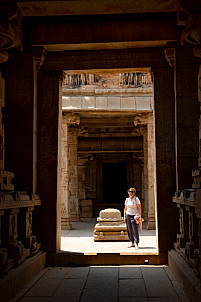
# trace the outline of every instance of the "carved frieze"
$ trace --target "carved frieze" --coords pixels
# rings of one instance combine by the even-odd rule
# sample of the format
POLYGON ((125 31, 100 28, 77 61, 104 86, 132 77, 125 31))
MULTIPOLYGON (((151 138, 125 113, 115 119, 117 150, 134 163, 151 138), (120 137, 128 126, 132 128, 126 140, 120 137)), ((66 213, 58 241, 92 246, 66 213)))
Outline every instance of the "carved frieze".
POLYGON ((135 116, 133 122, 134 122, 134 126, 142 125, 146 125, 149 121, 149 118, 150 114, 146 113, 140 113, 136 115, 135 116))
POLYGON ((193 53, 196 57, 201 58, 201 8, 200 1, 194 1, 193 4, 189 1, 181 1, 178 15, 180 18, 180 20, 183 16, 183 24, 181 25, 185 26, 181 36, 181 43, 184 44, 187 42, 196 46, 193 48, 193 53))
POLYGON ((6 51, 6 50, 11 48, 16 47, 20 50, 22 50, 22 28, 21 15, 19 10, 16 4, 13 4, 12 7, 8 4, 9 5, 4 7, 5 11, 5 14, 0 16, 0 42, 1 40, 0 47, 0 64, 5 62, 7 61, 9 56, 8 55, 6 51))
POLYGON ((66 123, 68 126, 72 126, 79 125, 80 123, 80 118, 78 114, 73 113, 63 112, 63 118, 66 123))

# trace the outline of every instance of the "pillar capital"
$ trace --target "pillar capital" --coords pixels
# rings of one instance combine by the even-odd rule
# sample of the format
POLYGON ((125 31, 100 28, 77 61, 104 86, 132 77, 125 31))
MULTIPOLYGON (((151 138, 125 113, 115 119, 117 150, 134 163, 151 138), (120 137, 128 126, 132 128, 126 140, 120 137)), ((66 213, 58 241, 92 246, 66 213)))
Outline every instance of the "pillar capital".
POLYGON ((46 49, 40 48, 35 48, 33 52, 33 56, 34 66, 37 73, 43 65, 45 61, 46 54, 47 54, 45 50, 46 49))
POLYGON ((80 118, 78 114, 73 113, 63 112, 63 119, 64 123, 65 123, 69 126, 73 126, 81 124, 80 123, 80 118))
POLYGON ((172 44, 171 46, 169 45, 168 44, 164 51, 165 53, 166 60, 167 60, 170 66, 170 67, 174 67, 175 61, 175 48, 172 44))
POLYGON ((22 44, 22 28, 21 15, 19 10, 16 4, 8 4, 4 6, 3 14, 0 13, 0 38, 1 42, 0 49, 0 64, 5 62, 8 60, 9 56, 7 52, 7 50, 11 48, 16 47, 17 47, 19 51, 23 49, 22 44))
POLYGON ((181 0, 180 6, 178 14, 178 20, 183 18, 182 24, 180 24, 184 26, 184 29, 181 36, 181 43, 184 44, 189 43, 195 46, 193 50, 193 53, 195 57, 201 58, 201 12, 200 1, 191 2, 189 1, 185 1, 181 0))

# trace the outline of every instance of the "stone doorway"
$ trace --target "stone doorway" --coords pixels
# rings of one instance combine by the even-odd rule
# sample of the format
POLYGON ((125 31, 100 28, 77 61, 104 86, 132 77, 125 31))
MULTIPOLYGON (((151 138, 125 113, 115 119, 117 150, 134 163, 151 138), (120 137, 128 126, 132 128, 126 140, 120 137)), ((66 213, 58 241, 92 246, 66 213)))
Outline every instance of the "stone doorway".
POLYGON ((102 166, 102 183, 103 199, 103 203, 108 204, 122 203, 122 201, 126 199, 127 193, 126 195, 127 187, 127 163, 123 162, 118 162, 120 163, 103 163, 102 166))
POLYGON ((154 157, 153 110, 152 84, 150 74, 142 73, 106 73, 102 74, 68 74, 63 86, 62 109, 63 114, 62 157, 62 229, 70 229, 73 222, 79 222, 81 218, 99 217, 99 211, 108 207, 118 208, 123 215, 124 202, 127 195, 128 188, 134 186, 137 190, 137 195, 142 203, 142 214, 146 220, 148 229, 155 229, 155 186, 154 157))

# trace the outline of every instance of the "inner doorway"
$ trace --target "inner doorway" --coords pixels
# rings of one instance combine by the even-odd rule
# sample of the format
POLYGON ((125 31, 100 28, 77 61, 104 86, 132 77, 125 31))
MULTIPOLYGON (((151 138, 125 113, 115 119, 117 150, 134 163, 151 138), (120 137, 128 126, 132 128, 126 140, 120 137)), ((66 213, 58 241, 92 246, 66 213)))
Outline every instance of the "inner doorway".
POLYGON ((119 162, 121 163, 103 163, 102 166, 102 183, 103 199, 103 203, 109 204, 116 203, 123 203, 126 197, 127 185, 127 163, 123 162, 119 162))

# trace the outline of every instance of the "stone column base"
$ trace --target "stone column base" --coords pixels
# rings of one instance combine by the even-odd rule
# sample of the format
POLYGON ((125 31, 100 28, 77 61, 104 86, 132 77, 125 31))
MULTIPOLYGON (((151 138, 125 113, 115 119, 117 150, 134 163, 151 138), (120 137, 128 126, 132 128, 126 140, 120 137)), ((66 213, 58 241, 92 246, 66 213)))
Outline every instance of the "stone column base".
POLYGON ((71 217, 70 218, 71 222, 79 222, 80 220, 80 214, 78 213, 71 213, 71 217))
POLYGON ((148 218, 148 222, 147 229, 150 230, 155 230, 156 229, 155 218, 156 217, 150 217, 148 218))
POLYGON ((61 229, 64 230, 71 230, 72 229, 72 225, 69 218, 62 218, 61 223, 61 229))

